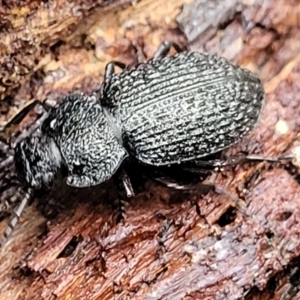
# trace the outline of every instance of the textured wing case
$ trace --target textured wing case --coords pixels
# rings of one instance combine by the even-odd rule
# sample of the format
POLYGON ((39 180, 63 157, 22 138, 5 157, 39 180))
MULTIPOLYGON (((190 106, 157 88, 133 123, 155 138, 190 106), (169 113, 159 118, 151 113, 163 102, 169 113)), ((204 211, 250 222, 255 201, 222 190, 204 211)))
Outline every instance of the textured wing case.
POLYGON ((112 130, 108 125, 101 106, 96 104, 97 96, 90 97, 81 93, 73 95, 67 98, 56 108, 51 109, 49 116, 43 124, 42 131, 52 137, 58 145, 68 168, 68 174, 67 183, 72 186, 83 187, 95 185, 107 180, 113 175, 118 168, 120 164, 127 155, 124 148, 119 143, 112 130))
POLYGON ((209 155, 228 147, 239 140, 253 128, 259 116, 264 98, 264 91, 260 80, 247 70, 236 67, 223 58, 190 52, 167 57, 157 60, 151 60, 146 64, 141 64, 134 68, 115 75, 109 81, 105 83, 102 104, 108 108, 115 120, 122 128, 122 134, 124 145, 129 152, 142 162, 158 166, 189 161, 209 155))

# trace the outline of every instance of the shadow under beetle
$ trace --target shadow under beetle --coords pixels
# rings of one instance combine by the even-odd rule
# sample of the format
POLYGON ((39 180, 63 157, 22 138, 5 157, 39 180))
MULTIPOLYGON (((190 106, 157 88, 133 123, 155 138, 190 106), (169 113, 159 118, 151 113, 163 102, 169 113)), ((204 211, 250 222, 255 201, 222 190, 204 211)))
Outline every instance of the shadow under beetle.
MULTIPOLYGON (((223 58, 194 52, 179 52, 177 46, 165 41, 159 48, 152 59, 145 63, 141 63, 133 67, 128 67, 118 62, 109 63, 106 68, 104 81, 101 86, 100 91, 89 96, 82 93, 76 93, 66 97, 57 107, 51 108, 42 124, 39 135, 30 135, 16 145, 14 159, 16 170, 20 181, 28 191, 17 210, 5 233, 5 239, 11 233, 34 189, 51 188, 55 181, 66 178, 67 184, 76 187, 87 187, 99 184, 111 178, 118 170, 128 197, 135 195, 129 179, 125 172, 119 170, 122 163, 128 159, 133 159, 142 164, 156 168, 162 167, 166 169, 175 165, 180 165, 188 171, 207 166, 214 167, 238 163, 238 161, 205 160, 209 155, 219 152, 237 142, 251 130, 257 122, 264 100, 264 89, 259 79, 249 71, 234 65, 223 58), (172 44, 178 53, 172 56, 166 56, 172 44), (118 74, 113 73, 115 64, 124 70, 118 74)), ((167 181, 159 180, 167 185, 167 181)))

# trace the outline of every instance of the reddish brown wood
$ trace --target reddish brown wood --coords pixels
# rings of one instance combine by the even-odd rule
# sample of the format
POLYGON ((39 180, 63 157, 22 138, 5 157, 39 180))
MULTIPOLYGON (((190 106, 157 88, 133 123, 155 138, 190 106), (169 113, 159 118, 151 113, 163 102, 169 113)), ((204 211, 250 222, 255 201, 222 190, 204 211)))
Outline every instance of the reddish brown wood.
MULTIPOLYGON (((286 299, 285 295, 297 295, 297 279, 300 251, 300 202, 300 188, 297 180, 298 168, 289 163, 285 165, 260 163, 229 168, 216 176, 216 183, 234 195, 240 195, 248 205, 245 211, 231 209, 230 199, 211 192, 205 196, 199 194, 196 199, 203 215, 198 215, 194 205, 184 196, 179 202, 176 193, 149 182, 144 186, 144 191, 126 203, 126 218, 122 223, 116 224, 116 214, 111 205, 116 197, 115 187, 109 183, 94 188, 79 190, 61 186, 51 193, 37 198, 34 205, 27 208, 15 232, 0 253, 0 299, 239 299, 244 296, 250 299, 286 299), (247 189, 242 188, 247 181, 247 189)), ((33 98, 59 100, 65 93, 78 88, 89 93, 101 83, 105 64, 112 59, 131 63, 135 60, 132 41, 150 57, 163 39, 174 40, 183 46, 190 44, 193 49, 222 55, 259 74, 264 83, 267 94, 266 101, 259 124, 248 137, 227 151, 225 155, 234 155, 243 152, 274 156, 290 152, 299 142, 300 120, 300 58, 299 54, 300 4, 295 0, 264 1, 214 0, 203 2, 178 0, 174 1, 143 0, 132 6, 125 1, 49 1, 43 7, 40 1, 24 1, 22 8, 11 1, 2 6, 1 24, 7 28, 0 32, 2 73, 1 107, 7 107, 0 119, 2 126, 33 98), (10 95, 13 101, 6 101, 10 95)), ((5 201, 15 189, 7 187, 0 195, 1 210, 5 209, 5 201)), ((34 120, 34 113, 25 120, 20 128, 34 120)), ((5 228, 6 220, 0 224, 1 233, 5 228)), ((5 182, 1 174, 0 183, 5 182)))

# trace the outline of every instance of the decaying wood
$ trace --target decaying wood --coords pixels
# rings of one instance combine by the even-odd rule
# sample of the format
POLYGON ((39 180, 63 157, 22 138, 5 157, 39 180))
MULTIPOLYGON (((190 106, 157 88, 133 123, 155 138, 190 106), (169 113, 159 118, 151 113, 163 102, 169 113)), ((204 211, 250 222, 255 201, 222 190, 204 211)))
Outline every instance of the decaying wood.
MULTIPOLYGON (((242 299, 300 299, 299 285, 300 235, 300 201, 299 170, 290 163, 284 165, 261 163, 240 165, 216 175, 216 183, 232 194, 237 195, 247 203, 246 212, 235 208, 228 198, 211 192, 206 195, 197 195, 196 199, 171 191, 149 181, 140 186, 138 195, 125 204, 126 218, 118 224, 115 203, 117 195, 115 188, 111 182, 90 189, 75 189, 62 185, 50 193, 37 195, 35 203, 27 209, 14 233, 0 253, 0 299, 242 299)), ((258 73, 264 83, 266 91, 266 102, 258 125, 248 137, 227 151, 225 155, 235 155, 242 152, 272 156, 289 153, 299 141, 300 123, 300 5, 297 0, 252 0, 211 0, 175 1, 141 0, 133 5, 130 1, 55 1, 43 2, 23 1, 17 7, 14 1, 5 1, 0 9, 2 30, 0 34, 2 71, 1 84, 2 113, 1 122, 2 126, 25 105, 33 99, 52 99, 59 101, 64 94, 77 88, 90 93, 101 83, 105 64, 112 59, 132 63, 136 60, 132 42, 149 58, 162 40, 173 40, 184 46, 190 45, 193 50, 216 53, 258 73)), ((12 197, 16 191, 12 170, 0 176, 1 190, 0 217, 13 208, 12 197)), ((21 124, 20 129, 35 119, 33 113, 21 124)), ((7 218, 0 225, 0 233, 5 229, 7 218)), ((7 151, 2 144, 1 160, 7 151)))

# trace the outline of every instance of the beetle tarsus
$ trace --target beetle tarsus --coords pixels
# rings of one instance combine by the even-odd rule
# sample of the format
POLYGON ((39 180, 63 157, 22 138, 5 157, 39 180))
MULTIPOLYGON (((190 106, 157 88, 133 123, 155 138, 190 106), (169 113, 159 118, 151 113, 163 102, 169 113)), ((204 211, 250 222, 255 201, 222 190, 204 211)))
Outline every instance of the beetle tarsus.
POLYGON ((126 64, 123 63, 118 61, 113 61, 109 63, 108 63, 105 68, 104 82, 110 78, 114 73, 115 75, 115 66, 117 66, 123 70, 126 68, 126 64))
POLYGON ((177 54, 178 53, 182 52, 182 50, 178 44, 174 42, 166 41, 164 41, 157 49, 153 57, 153 59, 158 59, 166 56, 170 51, 172 47, 176 50, 177 54))
POLYGON ((207 160, 195 160, 195 161, 191 163, 192 167, 186 167, 183 169, 188 170, 192 170, 196 173, 197 168, 199 168, 199 172, 203 172, 205 168, 220 168, 228 166, 233 166, 249 162, 278 162, 291 160, 295 157, 292 153, 287 155, 275 157, 272 157, 260 155, 252 155, 242 156, 230 157, 226 159, 222 160, 221 159, 207 160), (200 169, 203 168, 203 170, 200 169))
POLYGON ((13 216, 9 222, 7 228, 4 233, 0 240, 0 249, 4 245, 6 241, 9 237, 13 231, 17 224, 26 206, 31 199, 33 194, 33 190, 30 188, 28 188, 26 193, 19 205, 13 212, 14 215, 13 216))
POLYGON ((113 203, 113 208, 116 213, 116 224, 117 224, 123 221, 126 217, 126 206, 127 202, 126 201, 119 198, 117 198, 113 203))

